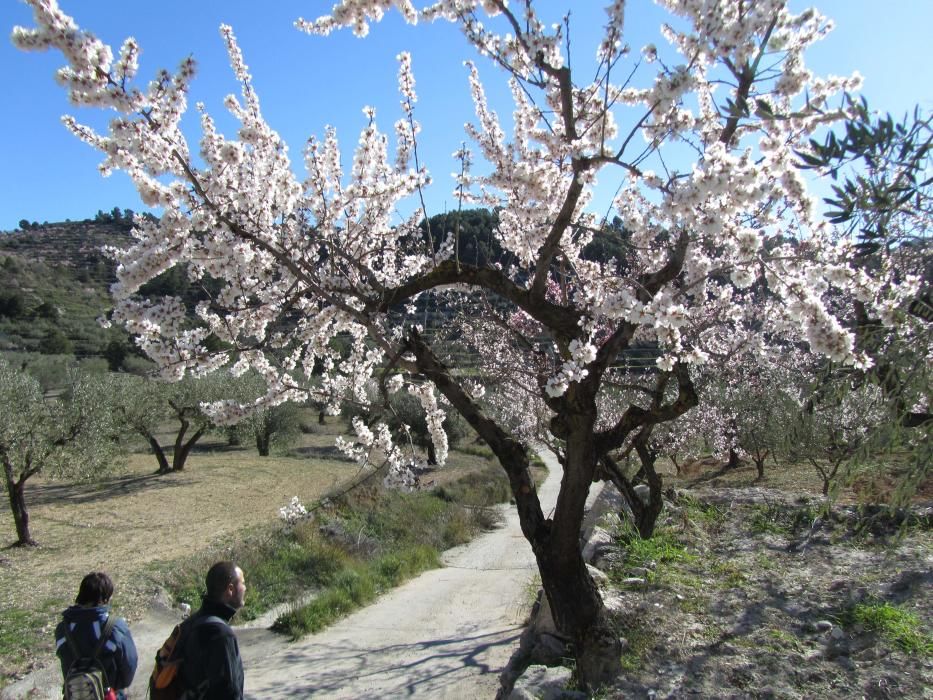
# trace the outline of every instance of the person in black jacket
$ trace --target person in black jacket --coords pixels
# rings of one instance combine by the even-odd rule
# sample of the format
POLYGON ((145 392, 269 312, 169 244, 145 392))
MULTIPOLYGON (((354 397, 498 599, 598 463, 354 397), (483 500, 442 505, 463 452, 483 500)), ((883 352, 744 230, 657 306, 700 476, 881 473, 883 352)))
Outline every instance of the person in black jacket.
POLYGON ((244 674, 236 636, 228 623, 238 610, 243 607, 246 589, 243 571, 231 561, 221 561, 211 567, 206 576, 206 592, 201 607, 183 626, 183 654, 185 661, 181 668, 181 674, 184 686, 193 697, 208 700, 243 700, 244 674))
MULTIPOLYGON (((66 635, 66 628, 82 656, 91 656, 98 643, 111 611, 108 605, 114 590, 113 582, 107 574, 102 572, 91 572, 82 579, 74 605, 65 610, 55 630, 56 652, 60 660, 63 676, 67 675, 76 657, 66 635)), ((100 651, 99 659, 106 674, 109 686, 115 690, 118 698, 125 700, 125 690, 132 682, 137 666, 137 651, 126 621, 121 618, 115 620, 108 639, 100 651)))

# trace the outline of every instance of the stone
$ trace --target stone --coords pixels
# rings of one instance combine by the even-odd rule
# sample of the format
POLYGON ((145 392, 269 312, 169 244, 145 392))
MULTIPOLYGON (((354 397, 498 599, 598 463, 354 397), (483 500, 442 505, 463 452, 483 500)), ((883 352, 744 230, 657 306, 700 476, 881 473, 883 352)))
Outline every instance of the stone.
POLYGON ((530 659, 532 664, 538 664, 548 666, 558 666, 571 654, 568 643, 561 638, 550 634, 539 634, 536 639, 531 651, 531 655, 530 659))
POLYGON ((609 578, 606 573, 591 565, 587 564, 587 570, 597 587, 601 589, 606 588, 609 584, 609 578))
POLYGON ((650 501, 650 487, 645 484, 639 484, 634 486, 634 490, 639 499, 645 506, 649 505, 650 501))
POLYGON ((535 635, 548 634, 555 636, 559 636, 547 598, 542 588, 539 592, 537 606, 537 611, 534 616, 533 627, 533 631, 535 635))
POLYGON ((640 586, 646 583, 645 579, 637 577, 629 577, 622 580, 622 585, 633 585, 640 586))
POLYGON ((815 627, 816 631, 821 632, 827 632, 834 629, 834 626, 832 622, 827 620, 820 620, 815 623, 815 627))
POLYGON ((583 548, 583 557, 585 562, 594 562, 599 559, 604 558, 611 550, 614 545, 613 539, 609 532, 603 528, 599 527, 595 527, 583 548))
POLYGON ((571 682, 572 673, 570 669, 559 667, 552 668, 545 666, 535 665, 529 667, 517 682, 508 697, 509 700, 586 700, 587 696, 584 692, 566 689, 571 682))

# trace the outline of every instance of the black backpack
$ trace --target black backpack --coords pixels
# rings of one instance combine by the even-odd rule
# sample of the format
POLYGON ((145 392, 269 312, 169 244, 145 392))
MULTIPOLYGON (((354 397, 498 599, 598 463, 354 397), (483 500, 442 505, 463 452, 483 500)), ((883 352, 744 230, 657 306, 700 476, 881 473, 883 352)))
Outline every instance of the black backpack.
POLYGON ((63 697, 67 700, 105 700, 105 693, 110 684, 99 655, 111 634, 115 621, 114 615, 109 614, 98 641, 91 656, 83 656, 70 632, 68 622, 64 626, 65 636, 75 658, 65 675, 63 687, 63 697))
POLYGON ((151 700, 177 700, 182 698, 193 699, 202 696, 201 688, 187 690, 182 671, 185 659, 186 646, 191 635, 197 627, 204 624, 225 625, 224 621, 215 615, 192 618, 175 626, 171 633, 157 653, 153 670, 150 677, 148 695, 151 700))

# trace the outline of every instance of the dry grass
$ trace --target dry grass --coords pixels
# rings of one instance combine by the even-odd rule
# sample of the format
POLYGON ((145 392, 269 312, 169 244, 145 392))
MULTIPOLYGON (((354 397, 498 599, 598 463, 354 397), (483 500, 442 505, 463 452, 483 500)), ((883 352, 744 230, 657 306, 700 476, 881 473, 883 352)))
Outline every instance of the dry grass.
MULTIPOLYGON (((706 487, 713 488, 723 487, 732 488, 765 487, 793 493, 815 496, 821 496, 822 479, 814 467, 807 463, 775 463, 769 460, 765 465, 764 478, 759 479, 753 462, 742 462, 738 468, 730 470, 724 468, 724 461, 708 458, 683 465, 681 473, 677 476, 673 465, 659 459, 657 470, 663 477, 665 487, 686 488, 706 487)), ((834 500, 841 504, 872 503, 888 503, 899 483, 899 464, 881 464, 873 469, 865 468, 848 483, 841 483, 834 500)), ((928 502, 933 499, 933 480, 929 479, 919 485, 913 500, 917 502, 928 502)))

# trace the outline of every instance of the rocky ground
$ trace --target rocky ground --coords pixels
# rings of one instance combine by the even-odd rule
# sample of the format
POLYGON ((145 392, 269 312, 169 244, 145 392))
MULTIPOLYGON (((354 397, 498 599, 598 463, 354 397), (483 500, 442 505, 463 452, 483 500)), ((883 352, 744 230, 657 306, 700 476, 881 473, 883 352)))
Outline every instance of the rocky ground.
MULTIPOLYGON (((623 679, 593 697, 603 698, 933 698, 933 610, 930 593, 933 588, 933 508, 913 508, 906 524, 883 513, 858 511, 854 506, 837 506, 827 515, 817 499, 791 496, 782 491, 754 488, 699 489, 671 494, 654 544, 626 547, 597 530, 593 541, 594 563, 607 575, 603 585, 607 602, 626 641, 623 679)), ((552 674, 549 692, 540 667, 525 674, 534 692, 519 690, 513 697, 584 697, 555 690, 571 682, 568 672, 552 674)))

